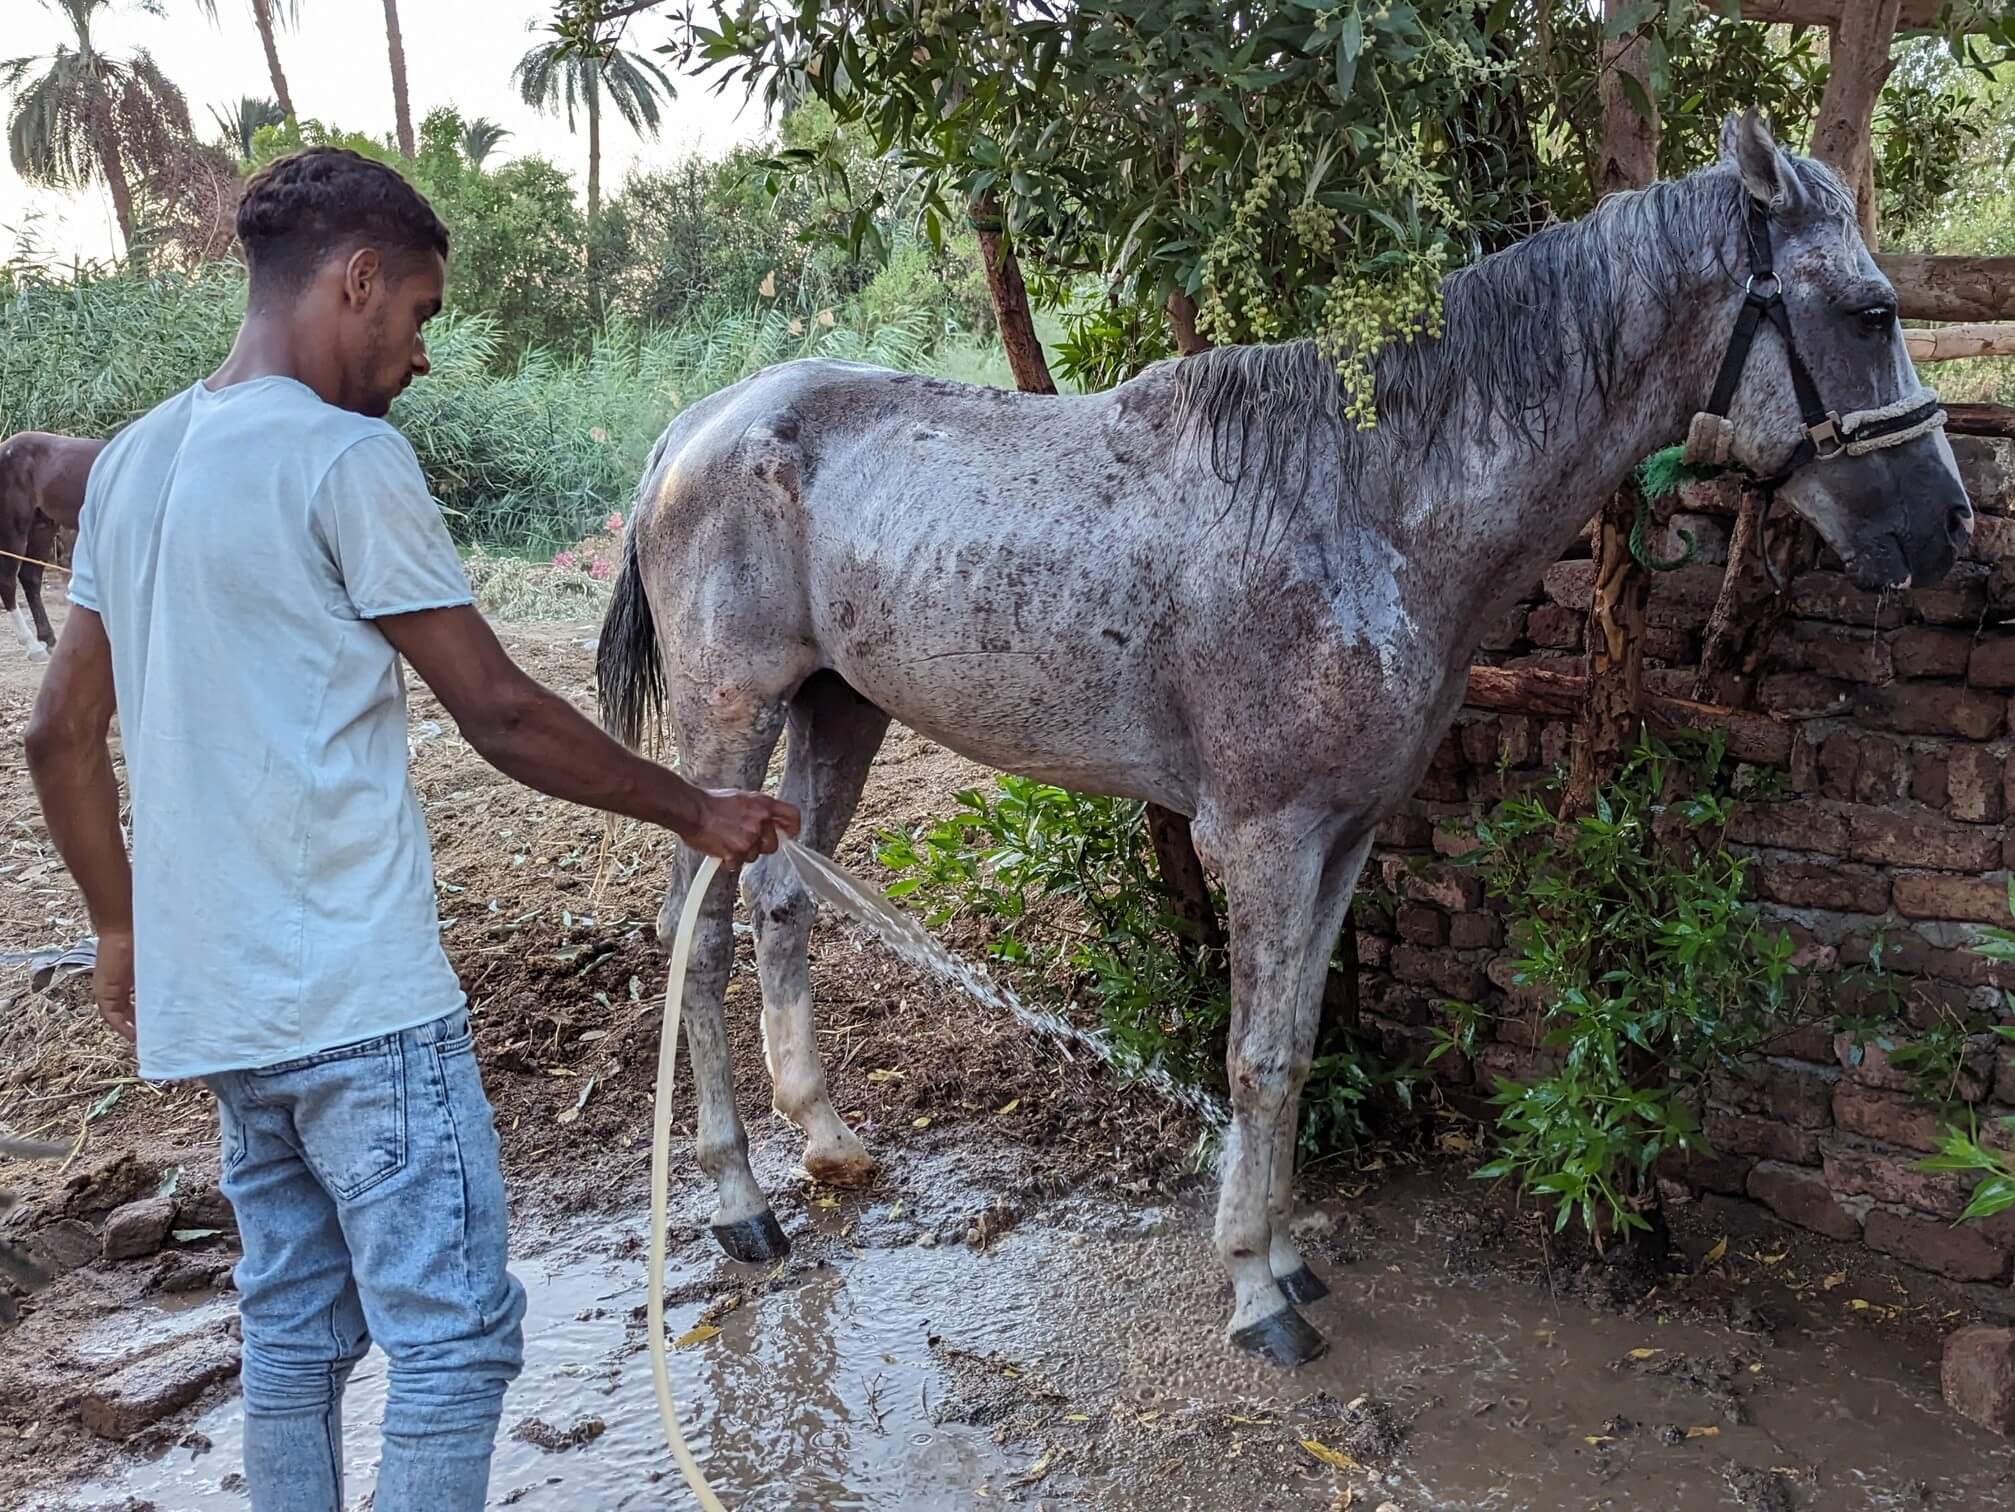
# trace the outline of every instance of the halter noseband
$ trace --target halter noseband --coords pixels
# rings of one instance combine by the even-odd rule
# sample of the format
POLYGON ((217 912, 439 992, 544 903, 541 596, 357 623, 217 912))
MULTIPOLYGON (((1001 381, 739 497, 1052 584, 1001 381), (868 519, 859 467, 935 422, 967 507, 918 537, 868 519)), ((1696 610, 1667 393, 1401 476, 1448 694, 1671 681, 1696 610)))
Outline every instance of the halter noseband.
POLYGON ((1762 321, 1769 320, 1781 337, 1805 433, 1779 471, 1759 484, 1772 491, 1808 464, 1861 455, 1907 442, 1944 426, 1947 417, 1934 390, 1920 385, 1895 404, 1841 415, 1827 409, 1796 344, 1779 277, 1774 270, 1768 211, 1760 200, 1749 197, 1747 226, 1751 266, 1741 311, 1706 408, 1692 417, 1683 458, 1689 465, 1729 465, 1734 432, 1728 413, 1762 321))

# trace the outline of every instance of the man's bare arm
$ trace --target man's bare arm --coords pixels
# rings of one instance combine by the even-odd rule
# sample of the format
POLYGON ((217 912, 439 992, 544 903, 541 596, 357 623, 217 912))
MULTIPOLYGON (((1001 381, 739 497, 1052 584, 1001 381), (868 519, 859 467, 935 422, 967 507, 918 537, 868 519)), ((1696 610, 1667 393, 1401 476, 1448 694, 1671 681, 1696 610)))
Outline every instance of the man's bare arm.
POLYGON ((100 943, 94 982, 101 1013, 122 1033, 132 1038, 132 887, 130 866, 120 823, 120 794, 107 741, 115 703, 110 647, 100 617, 88 608, 73 606, 46 674, 24 739, 29 768, 53 842, 83 894, 100 943))
POLYGON ((703 852, 737 863, 775 850, 778 833, 796 835, 799 821, 795 808, 759 794, 711 794, 689 784, 670 771, 631 752, 516 665, 478 611, 464 606, 382 617, 374 622, 430 687, 476 751, 506 775, 550 796, 669 828, 703 852))
POLYGON ((0 497, 23 491, 31 503, 61 527, 74 530, 78 525, 90 469, 107 442, 101 439, 72 437, 40 432, 23 432, 0 442, 0 497))

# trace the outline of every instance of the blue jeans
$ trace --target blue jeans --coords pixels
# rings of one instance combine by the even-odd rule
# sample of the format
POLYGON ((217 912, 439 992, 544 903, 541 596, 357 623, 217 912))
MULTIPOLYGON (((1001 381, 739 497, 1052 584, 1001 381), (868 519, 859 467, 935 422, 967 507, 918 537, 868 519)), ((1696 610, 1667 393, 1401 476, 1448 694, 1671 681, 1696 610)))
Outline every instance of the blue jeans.
POLYGON ((467 1013, 460 1010, 419 1027, 264 1068, 210 1076, 222 1128, 221 1186, 235 1208, 245 1252, 235 1271, 243 1335, 246 1470, 254 1512, 339 1512, 343 1505, 341 1397, 350 1372, 375 1337, 389 1360, 376 1512, 480 1512, 504 1393, 521 1368, 524 1291, 506 1269, 507 1223, 498 1139, 478 1074, 467 1013))

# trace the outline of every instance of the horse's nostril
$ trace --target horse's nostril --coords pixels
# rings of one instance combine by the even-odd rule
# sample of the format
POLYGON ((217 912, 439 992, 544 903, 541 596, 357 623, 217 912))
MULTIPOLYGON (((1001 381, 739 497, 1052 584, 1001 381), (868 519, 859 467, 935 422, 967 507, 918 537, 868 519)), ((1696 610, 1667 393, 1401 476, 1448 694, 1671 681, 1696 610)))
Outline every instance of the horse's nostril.
POLYGON ((1970 534, 1973 524, 1973 512, 1970 507, 1961 505, 1953 508, 1949 516, 1948 531, 1953 538, 1962 540, 1970 534))

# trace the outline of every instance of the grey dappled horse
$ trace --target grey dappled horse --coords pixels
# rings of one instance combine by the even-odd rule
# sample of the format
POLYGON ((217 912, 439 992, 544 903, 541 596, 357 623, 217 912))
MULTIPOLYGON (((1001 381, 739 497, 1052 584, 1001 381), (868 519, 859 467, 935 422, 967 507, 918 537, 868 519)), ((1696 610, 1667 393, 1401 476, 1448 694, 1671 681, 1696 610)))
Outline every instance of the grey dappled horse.
MULTIPOLYGON (((891 717, 981 763, 1081 790, 1146 799, 1186 815, 1229 904, 1234 1013, 1227 1059, 1231 1106, 1214 1240, 1234 1287, 1231 1341, 1287 1364, 1318 1354, 1325 1341, 1294 1309, 1325 1290, 1298 1253, 1289 1228, 1298 1095, 1311 1060, 1326 964, 1377 825, 1412 793, 1456 708, 1478 640, 1557 557, 1637 460, 1692 428, 1762 475, 1791 471, 1780 491, 1870 588, 1933 582, 1949 568, 1972 523, 1933 397, 1919 389, 1886 284, 1857 234, 1851 199, 1827 168, 1780 151, 1754 116, 1727 123, 1718 166, 1610 200, 1581 222, 1553 227, 1446 280, 1442 336, 1390 347, 1377 357, 1377 429, 1346 425, 1335 370, 1307 343, 1207 351, 1093 396, 1030 396, 824 360, 780 365, 695 405, 672 422, 652 453, 598 656, 605 720, 633 744, 660 713, 688 778, 709 786, 755 787, 788 729, 782 796, 802 807, 808 844, 829 853, 842 836, 891 717)), ((810 1174, 832 1183, 865 1180, 873 1161, 831 1107, 813 1033, 806 947, 814 906, 783 856, 771 856, 742 879, 754 916, 774 1106, 805 1129, 810 1174)), ((685 1004, 698 1106, 697 1159, 719 1186, 716 1237, 741 1260, 780 1255, 785 1240, 748 1166, 722 1018, 734 894, 721 886, 705 904, 685 1004)), ((659 921, 669 934, 698 860, 684 852, 659 921)))

